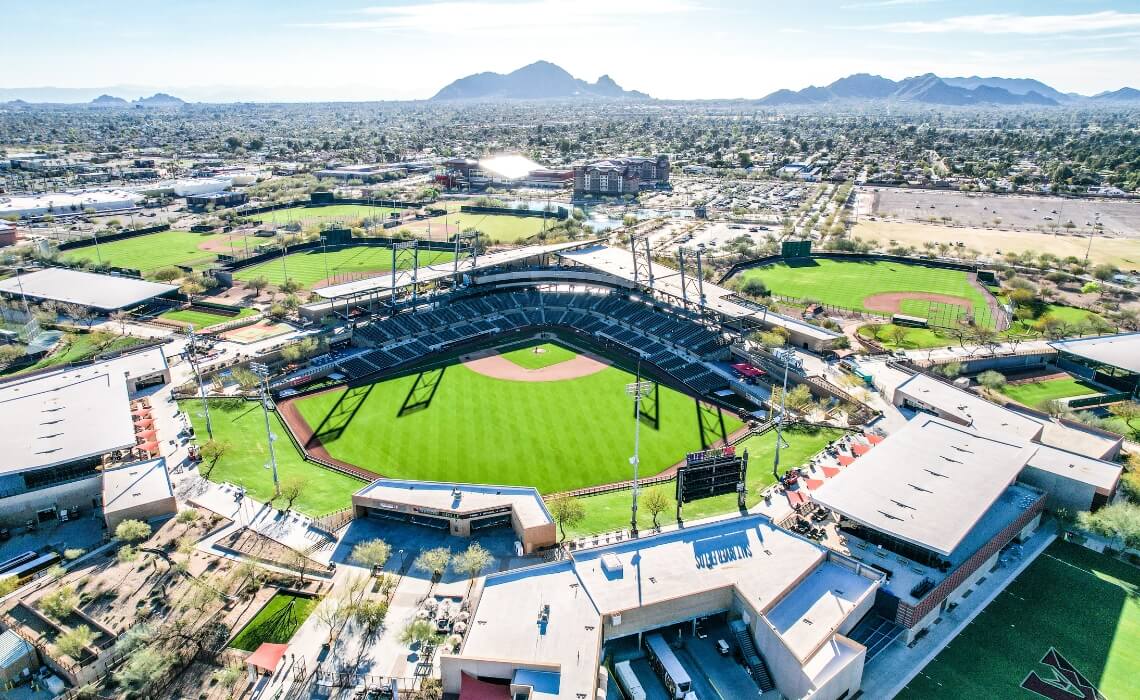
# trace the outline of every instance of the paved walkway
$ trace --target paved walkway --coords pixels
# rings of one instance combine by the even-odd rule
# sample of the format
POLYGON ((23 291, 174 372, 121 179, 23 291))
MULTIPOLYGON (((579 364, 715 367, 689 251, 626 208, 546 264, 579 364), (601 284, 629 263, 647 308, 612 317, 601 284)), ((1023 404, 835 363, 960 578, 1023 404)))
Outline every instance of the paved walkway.
POLYGON ((864 697, 889 699, 896 695, 999 594, 1056 538, 1056 530, 1047 522, 1023 545, 1021 558, 988 575, 985 582, 976 588, 971 596, 963 601, 953 610, 942 613, 940 622, 931 626, 929 633, 911 649, 899 638, 867 665, 863 674, 862 689, 864 697))

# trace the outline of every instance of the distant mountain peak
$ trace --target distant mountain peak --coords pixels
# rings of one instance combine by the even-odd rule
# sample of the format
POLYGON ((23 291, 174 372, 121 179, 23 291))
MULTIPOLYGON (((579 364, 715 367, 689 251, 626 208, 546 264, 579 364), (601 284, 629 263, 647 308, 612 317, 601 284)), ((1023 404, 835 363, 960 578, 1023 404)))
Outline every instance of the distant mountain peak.
POLYGON ((120 97, 113 96, 105 93, 92 100, 90 104, 97 106, 127 106, 129 105, 128 101, 120 97))
POLYGON ((761 99, 760 104, 775 106, 790 105, 819 104, 842 100, 863 101, 893 101, 929 104, 970 106, 975 105, 1026 105, 1053 106, 1076 99, 1035 80, 994 78, 942 78, 930 72, 896 81, 865 73, 857 73, 837 80, 825 87, 811 86, 798 91, 779 90, 761 99))
POLYGON ((149 97, 142 97, 134 101, 134 104, 141 106, 178 106, 186 104, 184 100, 166 93, 159 92, 149 97))
POLYGON ((576 78, 559 66, 546 60, 540 60, 505 74, 490 72, 476 73, 459 79, 442 88, 432 99, 438 100, 550 99, 648 99, 648 95, 637 91, 624 90, 608 75, 603 75, 594 84, 576 78))

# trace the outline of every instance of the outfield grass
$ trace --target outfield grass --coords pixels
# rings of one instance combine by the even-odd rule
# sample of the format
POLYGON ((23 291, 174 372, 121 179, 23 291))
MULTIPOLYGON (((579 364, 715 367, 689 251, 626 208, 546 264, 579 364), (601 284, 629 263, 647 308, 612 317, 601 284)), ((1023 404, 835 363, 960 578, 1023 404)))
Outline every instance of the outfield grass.
MULTIPOLYGON (((430 382, 411 394, 418 375, 410 375, 351 390, 341 390, 299 399, 298 409, 333 457, 394 478, 533 486, 545 494, 627 479, 633 446, 633 407, 625 389, 634 376, 614 366, 574 380, 543 382, 506 381, 489 378, 458 364, 445 367, 434 391, 430 382), (431 397, 428 406, 400 414, 402 405, 431 397)), ((695 399, 662 386, 659 403, 660 428, 641 426, 641 474, 653 475, 682 460, 687 452, 702 448, 695 399)), ((734 416, 723 416, 728 434, 742 426, 734 416)))
MULTIPOLYGON (((275 496, 271 471, 264 466, 269 462, 263 414, 257 402, 241 402, 231 409, 226 402, 211 401, 210 414, 216 440, 227 445, 227 449, 211 471, 208 462, 201 463, 200 472, 209 471, 208 479, 219 483, 227 482, 244 486, 251 497, 266 503, 275 496)), ((305 461, 290 439, 278 416, 275 412, 270 416, 273 433, 278 437, 274 444, 279 476, 282 483, 295 477, 304 480, 305 486, 292 508, 315 518, 349 506, 351 494, 363 486, 362 481, 305 461)), ((199 443, 204 444, 208 439, 201 401, 185 400, 178 405, 190 418, 199 443)))
POLYGON ((230 316, 218 313, 211 313, 195 309, 180 309, 166 312, 160 315, 159 318, 193 325, 198 329, 230 320, 246 317, 258 313, 253 308, 242 308, 236 316, 230 316))
MULTIPOLYGON (((257 277, 265 277, 270 284, 280 286, 287 277, 308 287, 327 278, 350 274, 387 272, 391 270, 392 256, 391 248, 379 246, 352 246, 324 253, 320 248, 288 254, 283 259, 278 257, 239 271, 234 276, 237 280, 248 281, 257 277)), ((420 250, 419 263, 420 267, 453 260, 454 254, 450 252, 420 250)))
MULTIPOLYGON (((580 498, 585 510, 585 520, 572 527, 567 527, 567 537, 575 537, 621 529, 629 526, 632 493, 628 488, 595 496, 580 498)), ((772 430, 758 436, 753 436, 742 442, 737 449, 748 449, 749 457, 746 504, 750 508, 761 501, 760 492, 777 480, 772 472, 776 433, 772 430)), ((825 428, 812 431, 793 429, 783 432, 787 447, 781 448, 781 471, 800 466, 844 433, 836 429, 825 428)), ((684 506, 683 517, 687 521, 738 511, 736 494, 729 494, 692 502, 684 506)), ((669 505, 658 521, 662 526, 675 523, 676 506, 675 483, 671 481, 664 484, 643 489, 641 497, 650 489, 662 489, 667 495, 669 505)), ((643 505, 639 510, 639 529, 650 529, 653 519, 643 505)))
MULTIPOLYGON (((194 266, 204 265, 216 261, 216 254, 199 248, 207 240, 229 241, 224 236, 192 233, 185 231, 165 231, 112 242, 99 244, 97 254, 94 244, 61 252, 61 259, 69 261, 87 260, 93 263, 99 260, 113 266, 138 270, 146 272, 175 265, 194 266)), ((234 246, 240 250, 244 244, 241 236, 233 238, 234 246)))
POLYGON ((88 359, 97 354, 122 350, 145 343, 147 340, 130 336, 117 336, 98 332, 93 333, 65 333, 55 351, 32 365, 18 370, 11 368, 0 369, 0 375, 16 375, 40 369, 88 359))
POLYGON ((1140 569, 1065 541, 1056 541, 1024 571, 896 696, 901 699, 976 698, 1021 700, 1036 696, 1018 687, 1032 670, 1045 679, 1053 678, 1052 670, 1038 663, 1052 646, 1108 698, 1140 698, 1140 603, 1140 569))
POLYGON ((534 343, 526 347, 503 353, 502 357, 526 369, 540 369, 564 362, 574 358, 577 354, 554 343, 534 343), (542 350, 536 354, 536 350, 542 350))
POLYGON ((409 211, 405 209, 355 204, 339 204, 315 207, 293 207, 251 215, 250 218, 267 223, 285 224, 294 223, 311 223, 315 224, 336 221, 351 223, 366 218, 375 218, 388 219, 390 214, 409 211))
MULTIPOLYGON (((925 292, 959 297, 978 309, 986 309, 987 301, 980 291, 970 284, 968 273, 961 271, 882 261, 861 262, 824 259, 814 259, 809 262, 791 265, 784 263, 746 270, 740 273, 740 280, 759 279, 775 294, 817 301, 862 310, 871 311, 864 306, 864 299, 875 294, 895 292, 925 292)), ((905 301, 900 305, 904 313, 925 316, 925 303, 905 301)))
POLYGON ((312 612, 319 601, 315 598, 291 595, 279 592, 273 596, 251 621, 236 635, 230 646, 246 651, 254 651, 263 643, 283 644, 288 642, 296 631, 312 612))
POLYGON ((1004 385, 1000 390, 1002 394, 1026 406, 1035 408, 1045 402, 1060 399, 1101 393, 1100 389, 1086 382, 1070 377, 1004 385))
MULTIPOLYGON (((896 343, 892 335, 895 325, 890 323, 881 325, 875 337, 879 343, 889 348, 898 349, 920 349, 936 347, 943 347, 956 344, 956 339, 941 335, 932 329, 897 326, 906 332, 901 343, 896 343)), ((870 337, 868 326, 864 326, 859 329, 860 336, 870 337)))
MULTIPOLYGON (((504 243, 516 243, 540 233, 544 227, 544 220, 540 217, 530 217, 495 214, 487 214, 465 213, 461 212, 451 217, 453 221, 458 221, 460 226, 464 230, 473 228, 487 235, 492 241, 504 243)), ((547 228, 559 222, 557 219, 551 218, 546 221, 547 228)))

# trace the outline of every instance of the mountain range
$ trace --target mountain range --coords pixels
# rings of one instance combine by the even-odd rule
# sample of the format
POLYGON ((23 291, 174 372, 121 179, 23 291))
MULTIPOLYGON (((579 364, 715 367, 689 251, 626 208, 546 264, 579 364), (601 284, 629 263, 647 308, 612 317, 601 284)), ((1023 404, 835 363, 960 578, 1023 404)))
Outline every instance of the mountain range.
POLYGON ((646 100, 651 98, 643 92, 622 89, 609 75, 601 75, 594 84, 574 77, 564 69, 548 61, 538 61, 508 73, 483 72, 461 78, 447 85, 432 97, 432 101, 453 100, 541 99, 623 99, 646 100))
POLYGON ((1128 87, 1087 97, 1074 93, 1063 93, 1037 80, 993 77, 985 78, 976 76, 943 78, 931 73, 895 81, 876 75, 858 73, 837 80, 824 87, 810 86, 798 91, 784 89, 778 90, 758 100, 759 104, 767 106, 786 106, 822 104, 841 101, 903 102, 957 106, 1012 105, 1053 106, 1089 101, 1104 102, 1127 102, 1140 101, 1140 91, 1128 87))

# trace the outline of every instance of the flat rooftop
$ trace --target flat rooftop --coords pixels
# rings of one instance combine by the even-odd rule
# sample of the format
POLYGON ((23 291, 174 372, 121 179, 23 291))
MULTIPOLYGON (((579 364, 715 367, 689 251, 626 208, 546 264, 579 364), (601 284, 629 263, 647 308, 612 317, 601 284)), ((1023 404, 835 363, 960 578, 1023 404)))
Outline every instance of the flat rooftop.
POLYGON ((516 663, 557 665, 559 673, 558 691, 552 693, 535 693, 535 697, 576 697, 580 692, 591 698, 601 649, 602 631, 599 613, 575 572, 573 562, 565 561, 554 564, 533 567, 487 577, 460 654, 467 658, 511 661, 516 663), (548 620, 540 623, 539 616, 546 605, 550 606, 548 620))
POLYGON ((1023 440, 1033 440, 1039 436, 1043 428, 1042 422, 992 403, 977 395, 919 372, 897 386, 896 391, 919 402, 933 407, 940 412, 952 417, 956 421, 977 431, 1005 438, 1013 436, 1023 440))
POLYGON ((1140 332, 1134 332, 1111 335, 1051 342, 1050 346, 1060 352, 1073 355, 1102 364, 1119 368, 1134 373, 1140 373, 1140 332))
POLYGON ((1029 460, 1027 465, 1038 469, 1089 484, 1102 491, 1110 492, 1119 480, 1121 472, 1120 465, 1086 456, 1048 445, 1041 445, 1029 460))
POLYGON ((147 376, 163 371, 168 366, 160 346, 86 366, 70 368, 26 378, 19 378, 0 384, 0 424, 5 427, 0 433, 0 473, 9 473, 53 466, 134 446, 136 442, 130 411, 126 379, 147 376))
POLYGON ((103 509, 106 514, 130 509, 173 497, 173 491, 164 457, 153 460, 131 464, 103 471, 103 509))
POLYGON ((766 613, 766 617, 798 659, 806 659, 826 640, 832 636, 837 628, 847 617, 867 593, 874 590, 869 580, 849 569, 831 562, 825 562, 814 570, 774 607, 766 613))
MULTIPOLYGON (((468 257, 459 261, 458 268, 460 274, 511 263, 581 245, 581 241, 547 245, 534 245, 481 255, 475 263, 468 257)), ((346 283, 314 289, 315 293, 325 299, 334 299, 359 296, 370 294, 382 297, 390 293, 392 282, 392 274, 386 274, 346 283)), ((418 268, 418 279, 421 283, 450 277, 455 274, 455 262, 447 262, 418 268)), ((401 282, 401 287, 410 285, 410 281, 401 282)), ((401 279, 408 275, 404 272, 401 279)))
POLYGON ((1010 442, 976 434, 970 429, 932 416, 920 415, 812 492, 812 499, 828 508, 872 528, 949 557, 1016 478, 1039 446, 1016 439, 1010 442))
POLYGON ((510 505, 524 528, 551 523, 553 519, 536 489, 528 487, 492 486, 458 483, 434 482, 388 479, 379 479, 362 488, 354 495, 405 505, 459 513, 468 513, 510 505))
POLYGON ((24 295, 34 298, 76 304, 104 311, 112 311, 141 304, 154 298, 177 290, 177 286, 123 277, 79 271, 63 268, 47 268, 34 272, 20 275, 0 281, 0 293, 17 296, 24 295))
MULTIPOLYGON (((735 292, 707 281, 703 285, 707 307, 731 318, 751 318, 771 326, 779 326, 817 340, 833 340, 841 335, 804 321, 769 311, 764 313, 731 300, 735 292)), ((560 252, 559 257, 632 282, 634 276, 633 263, 630 251, 599 244, 560 252)), ((669 294, 679 299, 683 297, 680 271, 654 262, 653 267, 654 276, 653 289, 669 294)))

